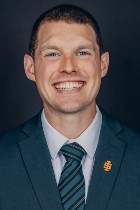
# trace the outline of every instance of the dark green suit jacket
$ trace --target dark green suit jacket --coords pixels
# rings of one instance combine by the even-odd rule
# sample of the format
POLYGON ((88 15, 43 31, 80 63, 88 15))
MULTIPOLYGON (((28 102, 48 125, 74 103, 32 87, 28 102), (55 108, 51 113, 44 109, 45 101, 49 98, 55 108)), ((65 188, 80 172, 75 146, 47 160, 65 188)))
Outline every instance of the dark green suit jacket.
MULTIPOLYGON (((0 136, 0 210, 63 210, 60 198, 56 183, 49 152, 42 128, 40 114, 23 125, 7 133, 0 136)), ((110 117, 102 111, 103 120, 101 130, 99 141, 95 156, 95 162, 90 184, 85 210, 140 210, 140 135, 110 117), (112 162, 112 168, 108 172, 104 170, 104 163, 108 160, 112 162)))

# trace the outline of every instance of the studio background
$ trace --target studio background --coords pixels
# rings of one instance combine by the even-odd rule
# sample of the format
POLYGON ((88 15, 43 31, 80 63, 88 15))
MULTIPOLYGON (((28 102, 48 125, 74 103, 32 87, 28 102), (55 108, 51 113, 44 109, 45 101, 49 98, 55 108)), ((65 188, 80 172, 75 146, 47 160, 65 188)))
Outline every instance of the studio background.
POLYGON ((40 98, 37 92, 35 84, 27 79, 24 72, 23 63, 23 55, 28 52, 28 45, 32 27, 34 22, 42 12, 58 4, 69 3, 79 6, 87 10, 95 16, 100 26, 103 38, 105 48, 110 54, 110 65, 108 75, 103 79, 101 89, 97 100, 99 105, 101 106, 111 115, 132 127, 140 131, 140 125, 139 121, 140 117, 140 1, 138 0, 86 0, 73 0, 69 1, 43 0, 0 0, 0 99, 0 132, 5 131, 27 120, 35 115, 41 109, 42 105, 40 98))

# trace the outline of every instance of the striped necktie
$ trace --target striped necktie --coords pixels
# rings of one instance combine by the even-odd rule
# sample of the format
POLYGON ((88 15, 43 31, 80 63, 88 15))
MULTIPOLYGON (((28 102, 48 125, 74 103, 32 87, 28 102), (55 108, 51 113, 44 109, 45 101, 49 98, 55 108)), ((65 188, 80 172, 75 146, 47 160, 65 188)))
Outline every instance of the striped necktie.
POLYGON ((84 210, 85 202, 85 182, 83 174, 82 169, 81 161, 85 153, 85 151, 80 145, 76 143, 71 143, 73 144, 67 144, 62 146, 61 150, 60 150, 64 156, 66 160, 66 162, 62 171, 60 179, 58 186, 64 210, 84 210))

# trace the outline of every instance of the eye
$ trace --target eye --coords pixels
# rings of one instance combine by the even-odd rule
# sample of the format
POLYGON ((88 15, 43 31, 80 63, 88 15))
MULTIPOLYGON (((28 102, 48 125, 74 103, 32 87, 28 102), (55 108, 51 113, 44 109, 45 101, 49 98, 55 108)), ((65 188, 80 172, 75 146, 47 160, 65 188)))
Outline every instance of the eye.
POLYGON ((46 56, 54 57, 59 56, 58 53, 48 53, 50 54, 46 54, 46 56))
POLYGON ((58 52, 45 52, 43 56, 45 59, 52 60, 56 60, 60 57, 60 53, 58 52))
POLYGON ((87 51, 80 51, 76 54, 79 56, 84 56, 92 54, 91 53, 87 51))

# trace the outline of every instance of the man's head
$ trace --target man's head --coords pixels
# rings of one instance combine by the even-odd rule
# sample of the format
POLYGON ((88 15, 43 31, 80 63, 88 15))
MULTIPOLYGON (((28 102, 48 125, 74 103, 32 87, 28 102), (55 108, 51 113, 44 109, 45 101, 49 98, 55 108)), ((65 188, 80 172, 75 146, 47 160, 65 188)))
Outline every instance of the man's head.
POLYGON ((65 5, 61 5, 44 13, 36 22, 32 34, 30 44, 30 53, 25 55, 24 60, 25 73, 29 79, 35 81, 40 95, 43 101, 44 107, 47 113, 58 115, 64 114, 68 115, 78 113, 92 113, 95 108, 95 100, 99 90, 102 76, 103 78, 106 74, 108 69, 109 57, 108 53, 103 51, 102 41, 100 31, 96 22, 90 14, 81 9, 74 6, 65 5))
POLYGON ((91 26, 95 32, 96 36, 96 41, 99 47, 100 53, 101 55, 103 52, 103 45, 102 38, 101 34, 100 29, 95 19, 91 14, 84 10, 76 6, 65 4, 64 5, 60 5, 52 8, 53 9, 48 10, 41 15, 36 21, 33 27, 33 28, 30 39, 29 48, 29 53, 34 59, 35 52, 38 42, 38 33, 41 26, 43 24, 47 21, 48 22, 54 22, 63 21, 67 23, 74 23, 83 24, 87 24, 91 26))

